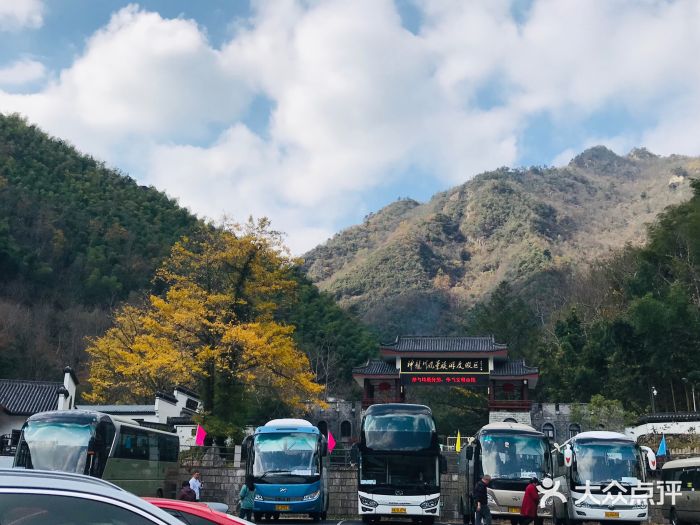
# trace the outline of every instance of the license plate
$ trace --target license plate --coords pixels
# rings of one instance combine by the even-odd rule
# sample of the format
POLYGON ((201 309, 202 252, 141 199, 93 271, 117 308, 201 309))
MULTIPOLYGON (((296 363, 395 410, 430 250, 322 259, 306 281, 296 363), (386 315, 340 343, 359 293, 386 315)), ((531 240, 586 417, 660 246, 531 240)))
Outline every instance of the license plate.
POLYGON ((520 514, 520 507, 508 507, 508 511, 509 513, 513 513, 520 514))
POLYGON ((275 508, 276 511, 288 511, 290 510, 290 506, 288 505, 276 505, 275 508))
POLYGON ((605 512, 605 517, 608 518, 619 518, 619 512, 605 512))
POLYGON ((406 508, 404 507, 392 507, 391 512, 393 514, 405 514, 406 512, 406 508))

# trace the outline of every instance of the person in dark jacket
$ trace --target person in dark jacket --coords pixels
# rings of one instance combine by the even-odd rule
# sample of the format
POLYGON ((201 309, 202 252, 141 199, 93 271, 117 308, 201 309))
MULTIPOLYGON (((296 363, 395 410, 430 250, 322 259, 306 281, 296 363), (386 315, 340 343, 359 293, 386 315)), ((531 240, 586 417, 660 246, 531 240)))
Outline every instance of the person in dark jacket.
POLYGON ((535 525, 541 525, 543 521, 542 519, 537 517, 537 510, 540 497, 537 487, 538 479, 533 476, 527 486, 525 491, 521 508, 521 514, 520 525, 528 525, 534 521, 535 521, 535 525))
POLYGON ((488 504, 488 499, 487 488, 491 478, 489 475, 484 475, 480 481, 476 485, 473 492, 473 496, 476 503, 475 525, 491 525, 492 521, 491 513, 488 504))
POLYGON ((196 501, 196 493, 190 488, 189 481, 185 481, 182 483, 182 487, 178 495, 178 499, 186 501, 196 501))

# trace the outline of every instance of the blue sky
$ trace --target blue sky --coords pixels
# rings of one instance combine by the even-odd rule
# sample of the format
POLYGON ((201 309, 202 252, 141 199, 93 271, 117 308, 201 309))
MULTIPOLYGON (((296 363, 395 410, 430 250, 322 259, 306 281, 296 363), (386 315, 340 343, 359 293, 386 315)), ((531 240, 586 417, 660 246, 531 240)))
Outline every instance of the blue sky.
POLYGON ((401 196, 421 200, 497 166, 559 165, 590 145, 604 144, 621 154, 642 145, 659 154, 700 154, 700 77, 696 54, 700 46, 700 5, 694 1, 647 0, 486 0, 477 3, 458 0, 195 1, 163 0, 130 3, 114 0, 0 0, 0 113, 19 112, 36 124, 139 180, 162 189, 201 216, 244 220, 248 215, 270 217, 275 227, 286 232, 293 252, 301 253, 401 196))

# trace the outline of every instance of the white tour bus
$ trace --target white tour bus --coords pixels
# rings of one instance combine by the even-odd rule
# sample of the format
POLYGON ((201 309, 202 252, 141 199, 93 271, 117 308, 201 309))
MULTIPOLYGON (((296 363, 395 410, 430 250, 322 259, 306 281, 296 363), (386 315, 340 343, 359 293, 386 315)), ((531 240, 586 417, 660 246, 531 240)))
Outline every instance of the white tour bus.
POLYGON ((647 500, 633 496, 633 489, 646 480, 646 462, 651 470, 656 469, 656 459, 651 449, 639 447, 633 439, 620 433, 604 431, 592 431, 578 434, 561 445, 555 445, 557 472, 554 486, 563 498, 553 497, 553 519, 556 525, 580 521, 610 522, 614 521, 635 522, 646 522, 649 516, 647 500))
MULTIPOLYGON (((524 492, 531 478, 535 477, 541 481, 546 477, 551 477, 553 469, 549 442, 544 434, 525 424, 504 422, 487 424, 479 430, 470 444, 463 448, 460 460, 460 472, 463 489, 460 495, 460 507, 464 523, 474 523, 476 505, 472 496, 475 485, 485 475, 491 475, 491 481, 487 490, 490 510, 494 518, 510 520, 514 524, 518 523, 524 492)), ((547 518, 551 516, 551 505, 539 510, 539 515, 547 518)))

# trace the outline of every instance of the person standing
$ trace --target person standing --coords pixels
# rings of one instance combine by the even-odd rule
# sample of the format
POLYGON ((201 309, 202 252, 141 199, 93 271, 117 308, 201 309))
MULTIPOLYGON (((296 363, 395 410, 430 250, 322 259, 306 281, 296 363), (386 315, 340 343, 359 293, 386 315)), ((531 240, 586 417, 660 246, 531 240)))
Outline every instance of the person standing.
POLYGON ((533 476, 528 484, 525 491, 521 508, 521 512, 520 525, 528 525, 534 520, 536 525, 540 525, 543 521, 542 519, 537 517, 537 510, 540 497, 537 487, 538 479, 533 476))
POLYGON ((240 501, 240 518, 245 520, 252 521, 255 493, 256 488, 252 476, 248 475, 239 493, 240 501))
POLYGON ((492 521, 492 517, 488 503, 488 499, 487 488, 491 478, 487 473, 481 479, 476 485, 473 492, 473 496, 476 503, 475 525, 491 525, 492 521))
POLYGON ((184 481, 178 496, 178 499, 186 501, 196 501, 196 493, 192 490, 188 481, 184 481))
POLYGON ((189 486, 194 492, 196 496, 196 501, 200 501, 201 490, 202 486, 201 478, 201 474, 197 469, 193 473, 192 477, 189 481, 189 486))

